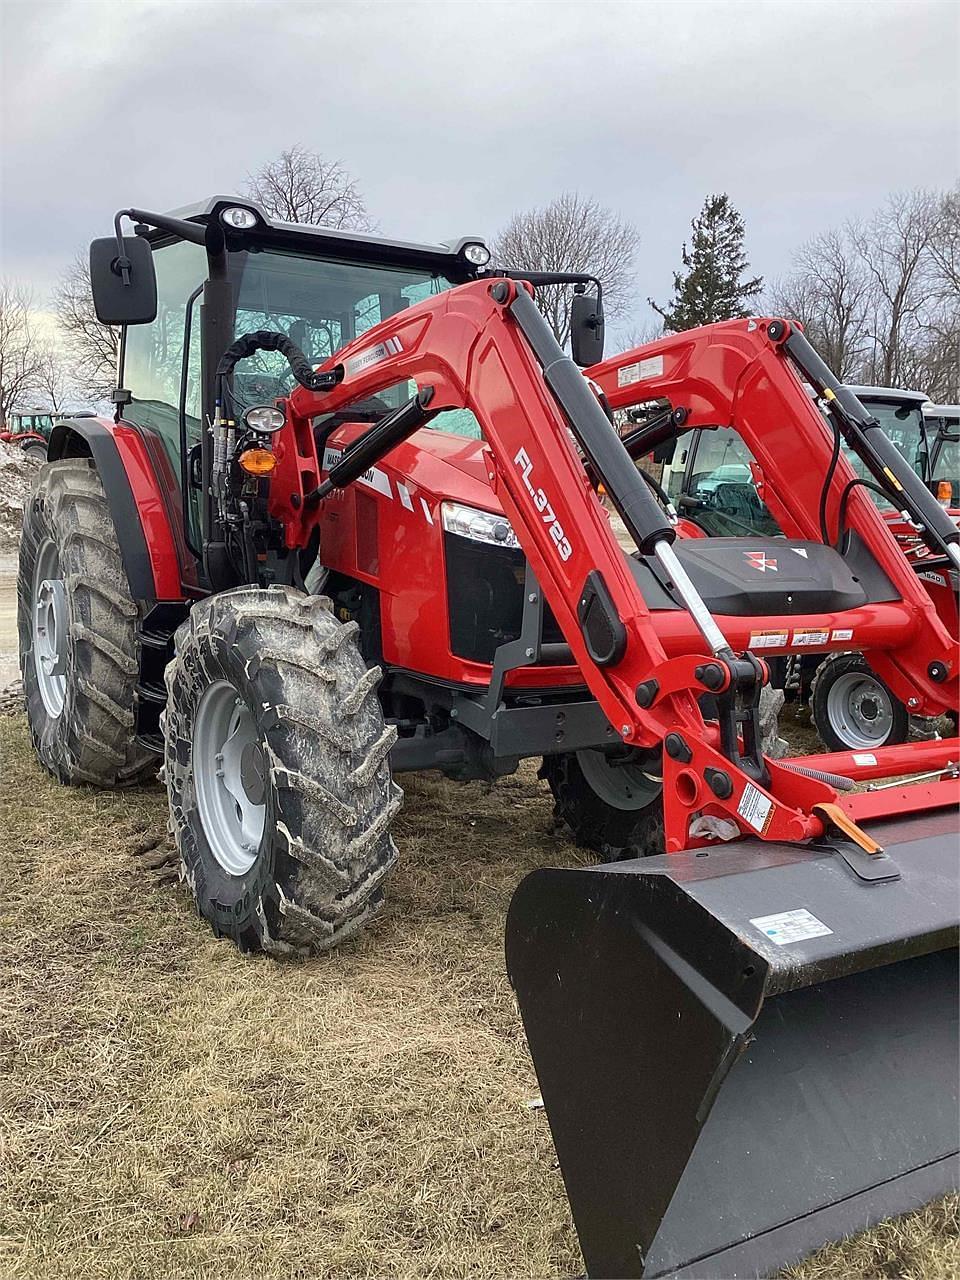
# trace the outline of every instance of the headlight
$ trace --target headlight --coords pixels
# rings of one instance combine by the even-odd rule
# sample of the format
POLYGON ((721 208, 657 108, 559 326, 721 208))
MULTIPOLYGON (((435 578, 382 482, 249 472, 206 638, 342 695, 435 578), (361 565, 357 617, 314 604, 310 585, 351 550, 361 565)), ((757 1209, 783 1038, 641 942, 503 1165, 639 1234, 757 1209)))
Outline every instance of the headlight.
POLYGON ((442 504, 442 525, 446 532, 486 544, 518 549, 520 545, 508 520, 501 514, 496 514, 455 503, 449 502, 442 504))
POLYGON ((247 427, 256 432, 268 434, 278 431, 284 424, 284 415, 282 411, 272 406, 253 406, 244 412, 244 421, 247 427))
POLYGON ((221 211, 221 221, 226 225, 233 228, 246 230, 254 228, 258 221, 257 216, 252 210, 241 207, 229 207, 221 211))
POLYGON ((491 252, 484 244, 478 243, 469 243, 462 249, 462 255, 466 261, 475 266, 480 267, 486 266, 489 262, 491 258, 491 252))

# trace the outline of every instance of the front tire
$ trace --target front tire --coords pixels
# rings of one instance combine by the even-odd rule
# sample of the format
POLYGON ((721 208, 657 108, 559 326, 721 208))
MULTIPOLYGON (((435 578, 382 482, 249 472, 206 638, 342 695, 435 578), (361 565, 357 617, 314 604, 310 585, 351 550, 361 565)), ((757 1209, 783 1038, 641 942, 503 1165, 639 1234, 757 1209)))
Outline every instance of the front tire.
POLYGON ((26 505, 20 546, 18 581, 18 625, 21 675, 31 739, 40 763, 62 783, 115 787, 143 781, 156 771, 156 757, 135 741, 135 716, 138 676, 137 605, 130 595, 116 532, 100 478, 90 460, 77 458, 52 462, 40 470, 32 496, 26 505))
POLYGON ((337 622, 327 601, 280 586, 263 589, 244 586, 197 603, 176 636, 176 655, 166 671, 165 765, 172 830, 197 907, 218 934, 231 937, 241 949, 307 953, 336 946, 360 929, 382 905, 383 883, 398 857, 388 829, 401 803, 401 790, 392 782, 389 755, 397 730, 385 726, 377 694, 380 672, 366 667, 356 642, 357 624, 337 622))
POLYGON ((661 783, 627 756, 619 761, 600 750, 582 750, 544 757, 539 777, 546 779, 553 795, 555 818, 569 829, 577 845, 594 851, 608 861, 664 853, 664 836, 661 783))
POLYGON ((906 742, 910 731, 910 717, 906 706, 870 668, 862 654, 849 652, 830 655, 819 667, 812 683, 811 694, 812 717, 819 736, 831 751, 872 751, 881 747, 906 742))

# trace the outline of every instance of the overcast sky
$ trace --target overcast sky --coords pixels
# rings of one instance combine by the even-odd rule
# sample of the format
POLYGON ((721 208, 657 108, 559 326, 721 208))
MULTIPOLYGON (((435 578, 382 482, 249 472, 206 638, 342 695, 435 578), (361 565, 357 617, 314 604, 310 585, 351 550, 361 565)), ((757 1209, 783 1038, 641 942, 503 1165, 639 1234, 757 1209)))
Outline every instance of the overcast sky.
POLYGON ((113 210, 129 203, 162 210, 237 188, 246 173, 294 141, 342 160, 357 178, 382 231, 413 240, 446 238, 470 231, 491 236, 515 210, 546 202, 565 188, 594 194, 639 227, 643 239, 637 267, 638 325, 648 321, 647 294, 665 299, 689 222, 708 192, 726 190, 745 216, 752 269, 770 278, 787 268, 792 250, 809 235, 872 209, 893 189, 952 185, 958 173, 960 6, 953 0, 755 0, 584 1, 446 3, 270 0, 2 0, 2 272, 32 283, 41 300, 72 253, 94 236, 110 233, 113 210))

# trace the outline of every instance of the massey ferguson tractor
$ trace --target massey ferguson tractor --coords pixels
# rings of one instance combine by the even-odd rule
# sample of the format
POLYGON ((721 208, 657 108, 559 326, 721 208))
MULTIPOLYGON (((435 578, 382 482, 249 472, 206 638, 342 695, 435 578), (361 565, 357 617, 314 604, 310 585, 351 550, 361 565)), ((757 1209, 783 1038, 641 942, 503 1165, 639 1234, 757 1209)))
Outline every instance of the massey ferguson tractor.
POLYGON ((637 374, 689 425, 733 427, 751 438, 788 537, 677 539, 674 515, 634 463, 581 369, 601 359, 602 305, 588 277, 496 274, 479 239, 428 246, 276 222, 249 201, 218 197, 170 216, 125 209, 90 255, 98 317, 123 328, 115 417, 60 423, 25 517, 19 580, 21 661, 29 726, 40 762, 63 783, 121 786, 151 775, 161 754, 173 835, 200 914, 244 949, 302 953, 342 943, 377 911, 396 852, 390 833, 403 769, 437 769, 454 778, 495 778, 536 756, 564 819, 610 860, 598 866, 534 872, 518 886, 507 921, 507 958, 588 1269, 592 1276, 757 1275, 848 1231, 946 1192, 957 1174, 957 739, 798 759, 765 756, 759 710, 771 653, 815 641, 827 653, 857 644, 894 690, 934 716, 957 702, 956 644, 839 447, 842 439, 948 565, 960 565, 959 530, 854 396, 840 386, 798 329, 779 319, 734 321, 656 343, 637 374), (573 360, 561 350, 533 301, 537 284, 573 282, 573 360), (636 546, 622 550, 596 491, 602 485, 636 546), (806 381, 829 406, 829 426, 803 389, 806 381), (915 775, 914 785, 869 786, 892 775, 915 775))

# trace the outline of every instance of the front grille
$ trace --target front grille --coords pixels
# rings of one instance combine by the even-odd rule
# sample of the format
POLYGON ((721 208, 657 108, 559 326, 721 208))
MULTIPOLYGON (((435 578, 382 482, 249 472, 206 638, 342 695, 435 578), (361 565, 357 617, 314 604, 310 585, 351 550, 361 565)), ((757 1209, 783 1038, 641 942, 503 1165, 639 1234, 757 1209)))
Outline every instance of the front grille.
MULTIPOLYGON (((452 653, 466 660, 492 664, 496 649, 502 644, 517 639, 520 634, 524 601, 525 557, 519 549, 493 546, 450 533, 444 533, 448 611, 452 653)), ((549 607, 544 606, 542 637, 543 643, 559 643, 564 639, 549 607)))

